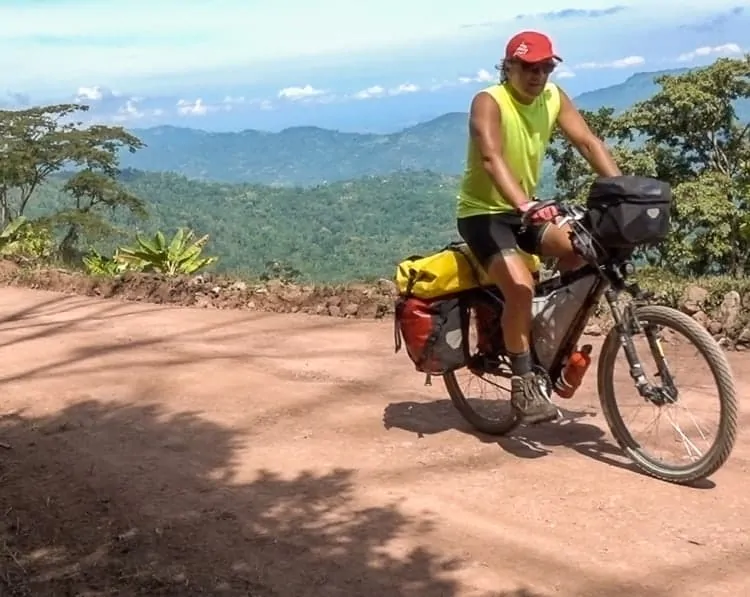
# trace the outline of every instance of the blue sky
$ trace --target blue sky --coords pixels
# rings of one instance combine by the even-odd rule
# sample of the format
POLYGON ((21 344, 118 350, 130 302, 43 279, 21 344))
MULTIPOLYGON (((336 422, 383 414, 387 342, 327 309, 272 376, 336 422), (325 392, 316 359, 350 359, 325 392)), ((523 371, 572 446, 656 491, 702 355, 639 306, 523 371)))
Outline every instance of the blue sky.
POLYGON ((620 82, 634 73, 707 63, 721 55, 738 55, 750 47, 750 2, 746 0, 623 0, 538 0, 533 3, 519 2, 517 12, 497 0, 465 0, 453 3, 424 0, 273 0, 152 0, 0 0, 0 58, 7 106, 78 99, 92 105, 91 117, 136 127, 167 123, 209 129, 261 128, 271 130, 301 123, 364 130, 398 128, 451 110, 466 110, 472 94, 497 76, 493 69, 509 36, 523 28, 549 32, 565 62, 556 75, 571 95, 620 82))

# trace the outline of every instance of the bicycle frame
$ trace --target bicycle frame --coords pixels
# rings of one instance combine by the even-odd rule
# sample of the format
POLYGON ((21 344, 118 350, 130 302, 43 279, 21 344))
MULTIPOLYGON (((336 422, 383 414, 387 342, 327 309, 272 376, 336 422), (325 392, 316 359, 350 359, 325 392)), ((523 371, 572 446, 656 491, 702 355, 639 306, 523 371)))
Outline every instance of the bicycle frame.
MULTIPOLYGON (((535 298, 545 296, 555 291, 563 289, 588 276, 595 276, 596 279, 570 324, 557 348, 550 365, 546 370, 553 385, 561 375, 567 359, 576 347, 591 316, 602 296, 606 296, 616 327, 622 334, 626 334, 632 329, 627 325, 637 321, 632 315, 628 307, 626 313, 622 313, 616 301, 620 292, 626 291, 637 300, 644 298, 644 294, 636 283, 627 283, 625 278, 636 270, 628 258, 609 257, 601 263, 586 249, 586 245, 590 246, 591 236, 585 226, 580 223, 582 212, 572 217, 567 217, 558 225, 562 225, 565 221, 572 221, 573 230, 570 234, 574 249, 585 261, 584 265, 575 270, 560 273, 557 277, 535 283, 535 298), (581 243, 581 234, 587 236, 581 243)), ((639 361, 632 343, 626 341, 624 347, 625 352, 632 369, 631 374, 639 374, 639 361)), ((490 296, 500 304, 504 304, 504 300, 499 289, 495 287, 476 289, 490 296)), ((530 346, 534 362, 539 362, 534 340, 532 336, 530 346)), ((570 213, 577 214, 574 208, 570 213)))
MULTIPOLYGON (((552 279, 540 282, 535 286, 535 297, 545 296, 554 291, 562 289, 592 274, 598 277, 564 335, 553 358, 552 364, 547 372, 554 384, 561 374, 565 361, 579 340, 592 312, 596 307, 602 295, 610 285, 609 281, 601 275, 596 267, 587 264, 571 272, 562 273, 559 278, 552 279)), ((478 289, 478 291, 488 295, 497 303, 504 304, 504 300, 498 288, 491 287, 478 289)), ((532 338, 531 349, 533 360, 538 363, 538 356, 532 338)), ((499 328, 496 333, 502 333, 499 328)))

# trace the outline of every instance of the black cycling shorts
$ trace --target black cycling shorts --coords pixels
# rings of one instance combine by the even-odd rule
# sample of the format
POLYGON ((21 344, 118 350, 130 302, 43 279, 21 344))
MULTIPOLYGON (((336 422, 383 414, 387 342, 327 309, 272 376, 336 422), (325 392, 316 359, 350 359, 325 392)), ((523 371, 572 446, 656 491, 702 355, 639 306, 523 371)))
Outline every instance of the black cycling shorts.
POLYGON ((483 268, 488 268, 491 261, 497 254, 518 248, 530 254, 539 253, 542 237, 548 223, 536 224, 530 224, 522 232, 521 227, 521 215, 514 213, 497 213, 476 215, 456 219, 458 232, 470 249, 480 262, 483 268))

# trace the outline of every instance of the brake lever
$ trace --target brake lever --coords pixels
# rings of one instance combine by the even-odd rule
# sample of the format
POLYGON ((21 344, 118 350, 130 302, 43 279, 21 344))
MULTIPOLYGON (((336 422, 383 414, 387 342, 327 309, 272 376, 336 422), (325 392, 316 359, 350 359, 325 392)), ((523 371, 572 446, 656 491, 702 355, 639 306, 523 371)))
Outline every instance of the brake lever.
POLYGON ((564 215, 556 224, 557 227, 560 228, 572 221, 573 221, 574 217, 573 219, 570 215, 564 215))

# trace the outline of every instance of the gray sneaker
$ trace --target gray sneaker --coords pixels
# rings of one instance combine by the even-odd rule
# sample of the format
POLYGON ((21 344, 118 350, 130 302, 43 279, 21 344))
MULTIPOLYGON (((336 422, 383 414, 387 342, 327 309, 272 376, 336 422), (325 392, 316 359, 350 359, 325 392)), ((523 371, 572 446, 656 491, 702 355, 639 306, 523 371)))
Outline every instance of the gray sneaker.
POLYGON ((511 381, 511 404, 520 414, 524 423, 532 424, 556 419, 558 415, 557 408, 544 395, 538 379, 534 373, 529 373, 522 376, 512 376, 511 381))

